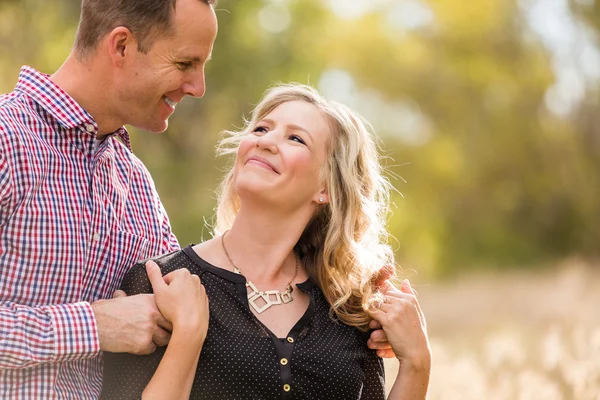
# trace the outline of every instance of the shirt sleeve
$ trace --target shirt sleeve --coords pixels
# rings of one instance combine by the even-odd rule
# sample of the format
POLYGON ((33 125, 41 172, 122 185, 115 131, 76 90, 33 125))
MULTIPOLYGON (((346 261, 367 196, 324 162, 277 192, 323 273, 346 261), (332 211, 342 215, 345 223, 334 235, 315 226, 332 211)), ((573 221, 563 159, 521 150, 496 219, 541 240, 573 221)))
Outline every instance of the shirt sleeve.
MULTIPOLYGON (((8 167, 8 163, 5 157, 4 152, 0 144, 0 228, 4 226, 11 212, 12 207, 11 205, 12 189, 10 171, 8 167)), ((2 132, 2 128, 0 126, 0 133, 2 132)))
POLYGON ((162 244, 161 253, 168 253, 180 249, 178 241, 175 235, 172 231, 167 213, 164 207, 157 194, 156 195, 157 207, 159 208, 161 215, 162 220, 161 225, 162 235, 162 244))
MULTIPOLYGON (((15 369, 32 367, 44 363, 54 363, 97 356, 100 349, 94 314, 89 303, 85 302, 70 304, 33 307, 21 305, 6 301, 3 297, 2 282, 0 282, 0 369, 15 369)), ((12 180, 4 150, 0 152, 0 233, 12 213, 13 201, 12 180)), ((1 264, 0 268, 8 268, 1 264)))
POLYGON ((360 399, 363 400, 380 400, 385 399, 385 373, 383 359, 377 355, 375 350, 367 349, 367 353, 364 365, 365 380, 363 386, 360 399))
POLYGON ((100 347, 94 315, 90 304, 86 302, 38 307, 30 307, 8 302, 4 302, 0 300, 0 369, 14 369, 27 368, 46 363, 54 363, 94 357, 99 353, 100 347))

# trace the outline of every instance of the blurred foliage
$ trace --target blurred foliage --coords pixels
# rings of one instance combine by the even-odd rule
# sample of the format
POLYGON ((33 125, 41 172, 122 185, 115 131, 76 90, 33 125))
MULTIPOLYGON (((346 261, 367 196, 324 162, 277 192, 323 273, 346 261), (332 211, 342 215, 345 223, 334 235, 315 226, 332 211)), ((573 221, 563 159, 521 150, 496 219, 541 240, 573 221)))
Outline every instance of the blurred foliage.
MULTIPOLYGON (((202 100, 188 99, 179 106, 165 135, 131 132, 134 149, 152 173, 181 245, 207 238, 215 204, 214 193, 226 161, 214 158, 214 146, 222 129, 239 128, 266 88, 276 81, 296 81, 316 85, 328 96, 346 103, 369 119, 380 137, 390 178, 398 190, 389 223, 398 262, 405 269, 416 269, 427 276, 444 275, 471 268, 529 267, 573 255, 593 258, 599 255, 600 223, 600 146, 597 84, 586 81, 585 97, 568 115, 556 115, 545 106, 547 93, 557 78, 550 51, 529 27, 524 11, 527 1, 495 0, 468 2, 456 0, 278 0, 220 0, 218 5, 219 33, 207 74, 207 94, 202 100)), ((0 92, 10 92, 24 63, 49 74, 58 68, 70 50, 76 30, 80 1, 0 0, 0 92)), ((592 0, 572 0, 570 11, 596 38, 600 30, 600 5, 592 0)))

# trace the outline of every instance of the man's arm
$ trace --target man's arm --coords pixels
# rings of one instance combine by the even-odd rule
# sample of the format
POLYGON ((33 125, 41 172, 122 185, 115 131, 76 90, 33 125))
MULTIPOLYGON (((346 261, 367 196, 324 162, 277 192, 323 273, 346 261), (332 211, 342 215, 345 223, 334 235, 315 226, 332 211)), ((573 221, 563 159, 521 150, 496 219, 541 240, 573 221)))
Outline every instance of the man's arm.
MULTIPOLYGON (((0 281, 0 369, 17 369, 33 367, 45 363, 53 363, 95 357, 101 350, 126 351, 143 354, 153 351, 156 344, 163 345, 167 343, 169 334, 157 325, 169 326, 158 312, 153 298, 133 296, 126 299, 116 299, 99 301, 91 305, 87 302, 33 307, 15 303, 8 298, 7 288, 0 281)), ((12 214, 16 202, 14 198, 13 181, 5 152, 0 144, 0 235, 5 227, 12 214)), ((0 265, 0 269, 8 269, 17 267, 9 265, 0 265)))
MULTIPOLYGON (((93 311, 89 303, 83 302, 71 304, 34 307, 16 304, 5 299, 3 294, 5 290, 0 281, 0 368, 4 369, 25 368, 48 362, 60 362, 80 358, 88 358, 97 355, 99 351, 99 343, 93 311)), ((7 152, 0 145, 0 196, 0 233, 2 232, 14 208, 13 180, 6 156, 7 152)), ((0 265, 0 268, 10 268, 10 266, 0 265)), ((0 135, 4 131, 0 125, 0 135)))
POLYGON ((53 363, 93 357, 97 355, 100 349, 94 316, 90 304, 85 302, 71 304, 37 307, 29 307, 8 302, 0 302, 0 369, 16 369, 32 367, 44 363, 53 363))
POLYGON ((96 301, 92 306, 88 302, 37 307, 31 307, 0 301, 0 369, 17 369, 33 367, 45 363, 54 363, 95 357, 100 351, 127 352, 138 354, 147 354, 153 352, 157 346, 167 345, 170 336, 171 324, 163 318, 156 306, 153 295, 149 294, 96 301))

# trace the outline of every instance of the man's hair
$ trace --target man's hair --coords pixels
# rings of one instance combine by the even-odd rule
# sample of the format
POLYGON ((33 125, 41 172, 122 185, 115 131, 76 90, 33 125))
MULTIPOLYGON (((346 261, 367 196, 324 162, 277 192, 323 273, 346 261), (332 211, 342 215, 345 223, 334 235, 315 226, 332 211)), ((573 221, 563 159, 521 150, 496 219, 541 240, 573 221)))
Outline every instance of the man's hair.
MULTIPOLYGON (((128 28, 135 36, 138 42, 138 51, 146 54, 157 39, 171 33, 171 16, 176 7, 177 0, 82 0, 81 14, 75 42, 75 51, 80 56, 85 57, 94 51, 99 41, 114 29, 120 26, 128 28)), ((216 0, 198 0, 213 6, 216 0)))

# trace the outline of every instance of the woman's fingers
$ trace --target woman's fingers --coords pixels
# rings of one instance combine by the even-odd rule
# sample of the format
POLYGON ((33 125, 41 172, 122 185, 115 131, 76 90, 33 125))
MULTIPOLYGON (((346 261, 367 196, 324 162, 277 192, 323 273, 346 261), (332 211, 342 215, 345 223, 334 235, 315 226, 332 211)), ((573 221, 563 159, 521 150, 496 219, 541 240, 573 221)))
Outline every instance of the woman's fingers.
POLYGON ((154 292, 155 293, 163 289, 167 285, 163 279, 161 271, 158 265, 153 261, 149 261, 145 264, 146 266, 146 271, 148 275, 151 284, 154 292))
POLYGON ((387 264, 382 267, 372 279, 373 283, 376 288, 381 288, 388 280, 394 276, 395 272, 395 270, 393 266, 389 264, 387 264))
POLYGON ((401 286, 400 290, 405 293, 411 294, 415 296, 417 296, 416 295, 412 288, 408 279, 404 279, 401 284, 401 286))
POLYGON ((400 290, 389 284, 388 290, 383 293, 386 298, 395 298, 409 301, 414 304, 421 318, 422 322, 426 321, 425 320, 424 315, 421 309, 415 293, 407 278, 402 281, 400 290))

